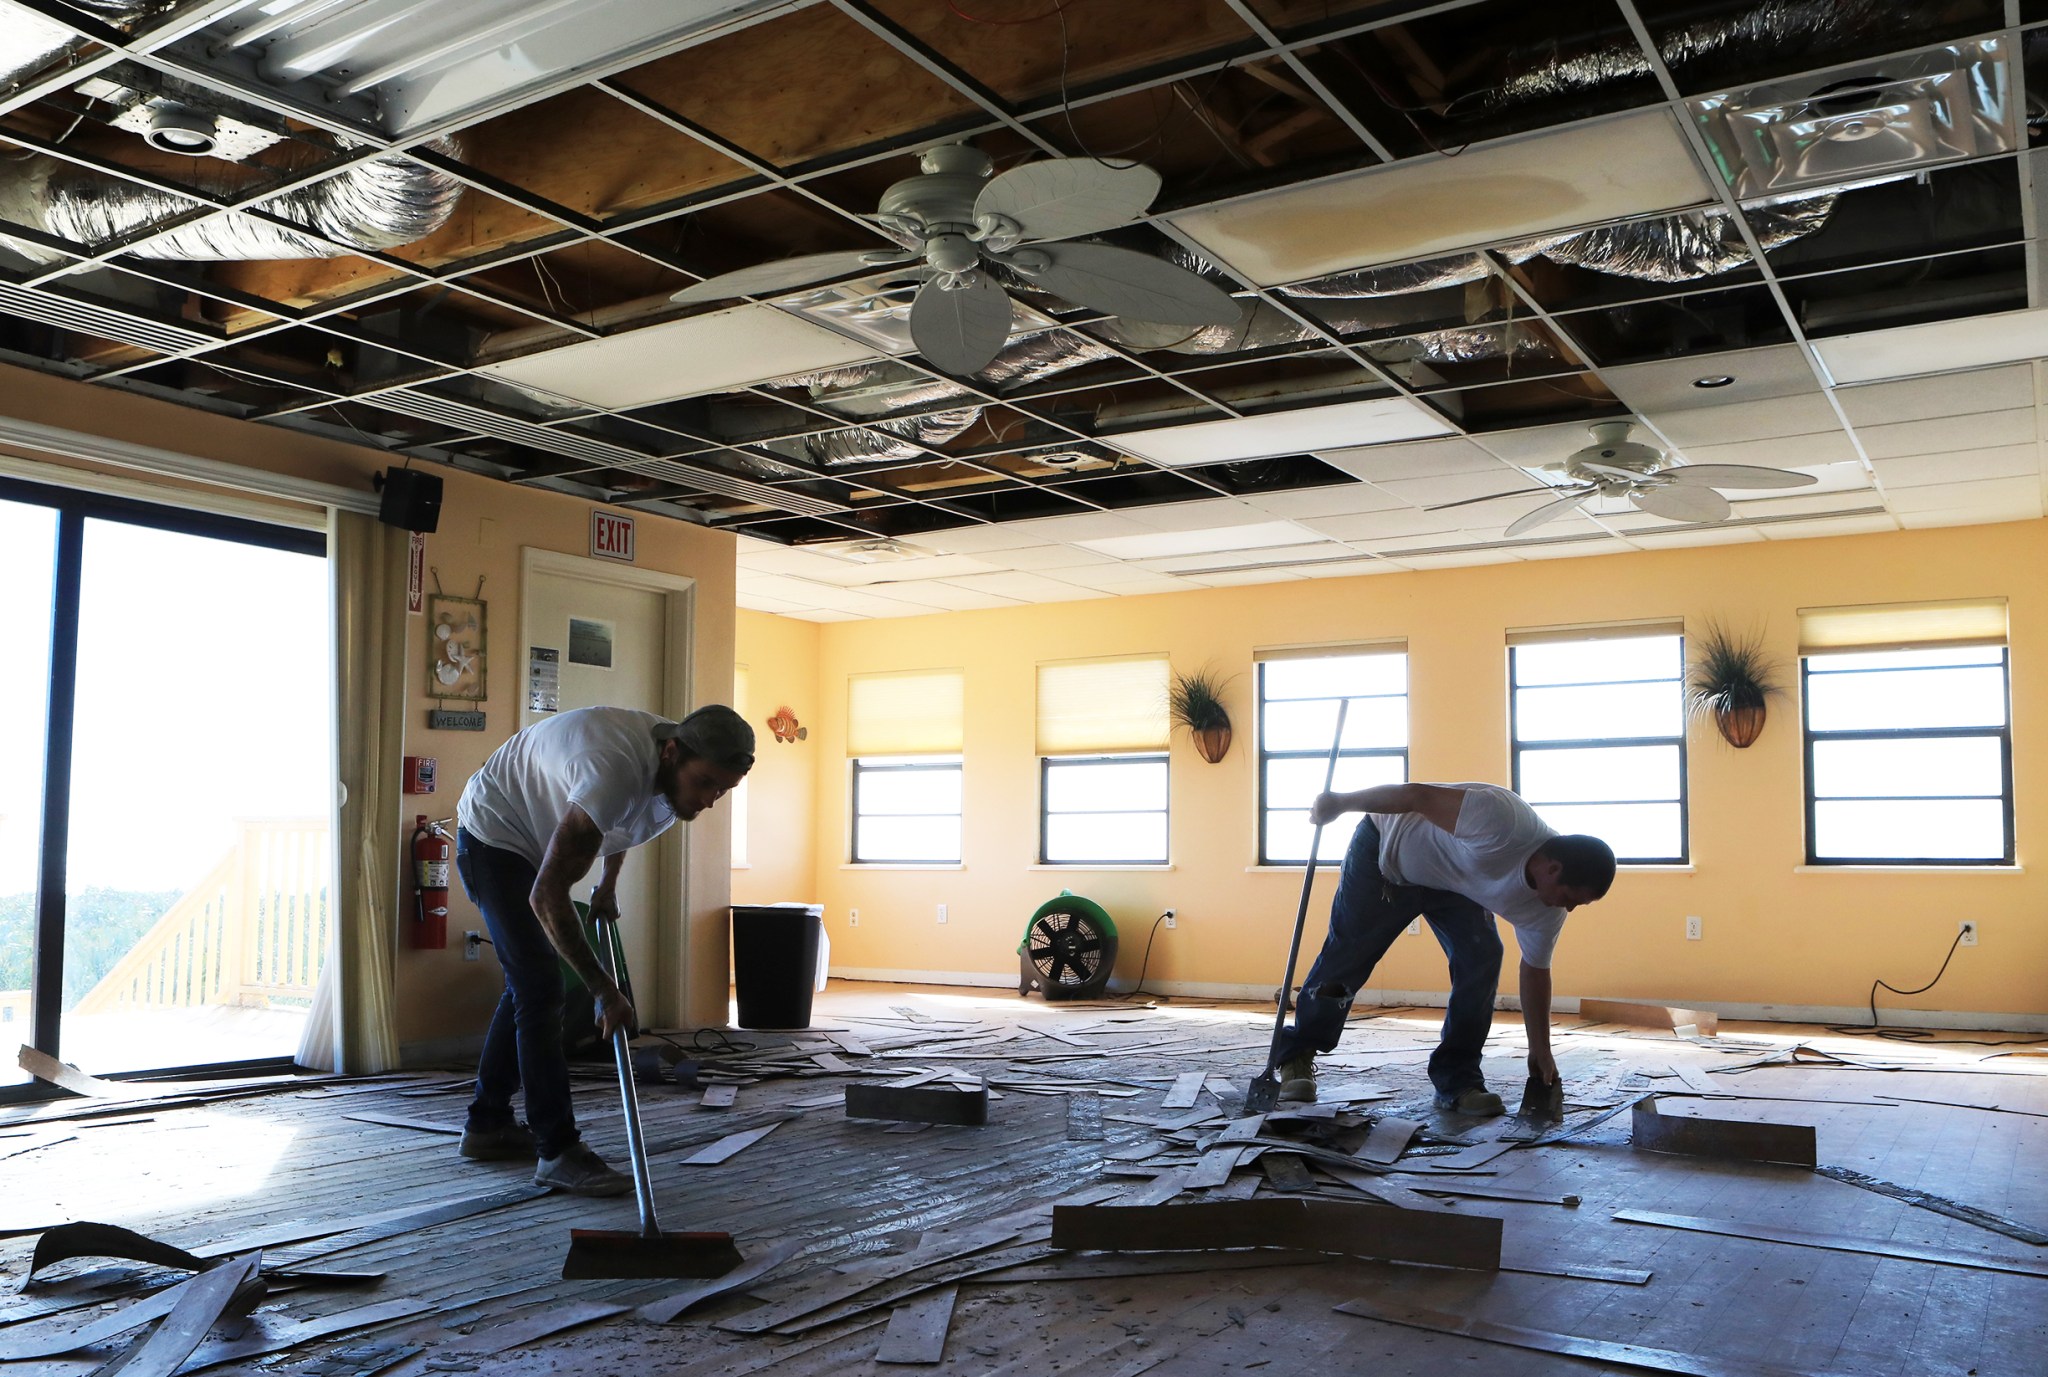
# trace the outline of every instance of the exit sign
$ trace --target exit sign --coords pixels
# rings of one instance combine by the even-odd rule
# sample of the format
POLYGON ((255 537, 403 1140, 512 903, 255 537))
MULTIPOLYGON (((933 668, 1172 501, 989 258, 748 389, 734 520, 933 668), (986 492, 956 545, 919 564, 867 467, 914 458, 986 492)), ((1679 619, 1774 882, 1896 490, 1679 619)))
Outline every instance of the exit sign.
POLYGON ((593 510, 591 529, 591 557, 631 563, 634 559, 634 521, 632 517, 593 510))

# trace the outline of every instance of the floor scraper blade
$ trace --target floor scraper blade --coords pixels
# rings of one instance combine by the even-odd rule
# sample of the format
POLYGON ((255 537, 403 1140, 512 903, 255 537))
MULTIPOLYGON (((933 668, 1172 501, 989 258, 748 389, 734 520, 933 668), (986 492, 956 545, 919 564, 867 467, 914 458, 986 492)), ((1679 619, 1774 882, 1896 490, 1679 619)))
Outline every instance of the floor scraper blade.
POLYGON ((661 1232, 650 1236, 628 1231, 572 1229, 570 1247, 562 1269, 563 1279, 632 1278, 716 1278, 724 1275, 743 1261, 730 1234, 722 1232, 661 1232))

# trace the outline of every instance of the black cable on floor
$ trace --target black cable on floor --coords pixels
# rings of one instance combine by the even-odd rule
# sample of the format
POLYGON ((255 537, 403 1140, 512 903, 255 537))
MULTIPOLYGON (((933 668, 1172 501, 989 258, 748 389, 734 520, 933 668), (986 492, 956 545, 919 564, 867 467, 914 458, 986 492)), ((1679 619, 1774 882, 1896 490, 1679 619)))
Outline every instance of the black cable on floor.
POLYGON ((1875 995, 1880 987, 1902 997, 1915 996, 1931 990, 1941 979, 1962 941, 1963 932, 1959 929, 1935 977, 1925 985, 1912 990, 1900 989, 1881 979, 1874 980, 1869 997, 1871 1022, 1868 1027, 1845 1025, 1824 1025, 1826 1031, 1832 1034, 1870 1036, 1891 1040, 1943 1045, 1967 1045, 2001 1047, 2039 1043, 2039 1038, 1992 1040, 1935 1037, 1931 1030, 1911 1028, 1886 1028, 1879 1025, 1875 995))
POLYGON ((1138 979, 1132 990, 1120 997, 1126 999, 1135 999, 1143 993, 1143 982, 1148 969, 1150 952, 1159 926, 1173 910, 1168 910, 1162 912, 1155 920, 1148 934, 1148 939, 1138 979))

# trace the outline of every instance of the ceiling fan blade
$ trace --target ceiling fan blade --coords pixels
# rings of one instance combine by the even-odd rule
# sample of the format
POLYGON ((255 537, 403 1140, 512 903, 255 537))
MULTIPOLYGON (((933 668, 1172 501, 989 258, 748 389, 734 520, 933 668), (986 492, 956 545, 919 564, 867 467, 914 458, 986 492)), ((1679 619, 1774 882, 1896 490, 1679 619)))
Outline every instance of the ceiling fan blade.
POLYGON ((1565 490, 1545 485, 1490 494, 1443 504, 1438 504, 1422 508, 1426 511, 1445 510, 1495 500, 1500 498, 1520 496, 1540 492, 1558 493, 1565 490))
POLYGON ((1158 174, 1142 164, 1117 169, 1091 159, 1055 159, 1026 163, 994 177, 981 190, 974 204, 975 216, 1003 215, 1021 226, 1025 240, 1056 239, 1101 232, 1128 223, 1148 206, 1162 185, 1158 174))
POLYGON ((1048 264, 1028 276, 1051 292, 1081 306, 1120 317, 1161 324, 1189 326, 1234 324, 1240 319, 1243 307, 1226 293, 1200 276, 1151 255, 1097 244, 1041 244, 1032 251, 1047 256, 1048 264))
POLYGON ((1689 522, 1713 522, 1726 519, 1733 509, 1727 499, 1713 489, 1700 486, 1679 486, 1674 484, 1635 491, 1629 495, 1630 501, 1641 510, 1670 520, 1689 522))
POLYGON ((1594 493, 1589 492, 1573 494, 1542 505, 1525 514, 1507 527, 1504 534, 1511 537, 1520 535, 1580 507, 1594 493))
POLYGON ((1818 479, 1811 474, 1761 466, 1722 464, 1694 464, 1680 466, 1661 471, 1659 475, 1674 484, 1691 487, 1727 487, 1756 489, 1801 487, 1816 483, 1818 479))
POLYGON ((938 370, 957 376, 977 372, 995 358, 1009 338, 1012 322, 1012 302, 987 274, 977 272, 949 291, 938 281, 928 282, 917 291, 909 316, 910 333, 919 353, 938 370))
POLYGON ((899 255, 885 251, 864 250, 823 253, 780 260, 715 276, 672 295, 672 303, 691 304, 744 296, 757 296, 800 287, 866 268, 879 268, 891 262, 908 262, 912 255, 899 255))

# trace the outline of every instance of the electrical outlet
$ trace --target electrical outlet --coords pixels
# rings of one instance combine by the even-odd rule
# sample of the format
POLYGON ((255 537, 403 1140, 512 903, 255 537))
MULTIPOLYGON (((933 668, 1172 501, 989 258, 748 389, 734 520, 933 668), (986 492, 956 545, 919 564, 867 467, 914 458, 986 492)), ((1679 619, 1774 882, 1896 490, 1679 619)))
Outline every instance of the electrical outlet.
POLYGON ((464 935, 463 960, 471 962, 479 960, 480 948, 483 940, 480 932, 476 930, 466 930, 464 935))
POLYGON ((937 906, 936 922, 940 924, 946 924, 949 920, 948 905, 940 902, 937 906))
POLYGON ((848 910, 848 927, 856 927, 859 925, 859 912, 857 908, 853 908, 848 910))
POLYGON ((1406 935, 1420 935, 1422 926, 1420 917, 1410 921, 1405 930, 1406 935))
POLYGON ((1687 916, 1685 920, 1685 929, 1686 939, 1690 941, 1697 941, 1702 940, 1702 919, 1698 916, 1687 916))
POLYGON ((1973 920, 1960 920, 1959 925, 1960 937, 1959 942, 1960 946, 1973 947, 1978 945, 1978 924, 1973 920))
POLYGON ((1177 912, 1171 908, 1164 911, 1164 926, 1169 929, 1173 929, 1177 928, 1177 912))

